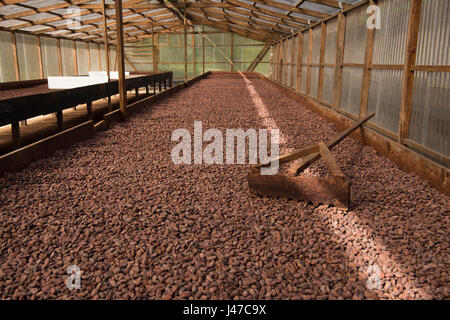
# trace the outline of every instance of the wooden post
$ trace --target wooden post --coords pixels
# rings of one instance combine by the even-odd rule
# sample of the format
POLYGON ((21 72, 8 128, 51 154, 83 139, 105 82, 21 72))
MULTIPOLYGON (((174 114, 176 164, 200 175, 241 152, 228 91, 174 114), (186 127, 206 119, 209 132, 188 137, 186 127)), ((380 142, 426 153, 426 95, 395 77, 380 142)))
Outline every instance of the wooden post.
POLYGON ((294 83, 295 71, 296 71, 294 66, 296 65, 295 60, 295 53, 296 49, 295 42, 296 37, 292 37, 291 40, 291 60, 290 62, 291 68, 290 87, 292 88, 294 87, 294 83))
POLYGON ((402 95, 399 125, 399 136, 398 140, 400 143, 404 143, 404 139, 408 138, 411 114, 414 80, 414 72, 412 68, 415 64, 418 39, 420 24, 420 20, 422 4, 422 0, 411 0, 406 48, 405 57, 405 64, 403 70, 402 95))
POLYGON ((36 41, 38 53, 38 61, 39 65, 40 77, 42 79, 44 79, 43 66, 42 54, 41 45, 40 36, 36 36, 36 41))
POLYGON ((279 42, 277 43, 276 54, 276 60, 275 79, 277 83, 281 83, 280 80, 280 67, 281 59, 280 55, 281 49, 281 42, 279 42))
POLYGON ((205 71, 205 38, 204 29, 204 25, 202 25, 202 72, 204 75, 205 71))
POLYGON ((289 86, 288 79, 288 59, 289 45, 290 41, 291 40, 287 39, 285 41, 284 59, 285 63, 284 76, 284 84, 287 86, 289 86))
MULTIPOLYGON (((371 73, 371 69, 370 67, 372 63, 374 42, 375 28, 367 30, 366 36, 365 53, 363 74, 361 94, 359 114, 359 117, 365 116, 367 113, 367 109, 369 96, 371 73)), ((370 0, 370 5, 374 5, 376 4, 374 0, 370 0)))
POLYGON ((77 77, 78 75, 78 66, 77 59, 76 46, 76 42, 77 41, 73 40, 73 53, 74 67, 74 71, 75 71, 74 73, 77 77))
POLYGON ((13 53, 14 61, 15 72, 16 80, 19 81, 20 81, 20 73, 18 60, 17 47, 15 33, 13 32, 11 32, 11 37, 13 53))
POLYGON ((115 3, 116 20, 117 42, 118 67, 119 81, 119 92, 120 108, 122 116, 125 120, 126 116, 127 95, 125 87, 125 76, 124 53, 123 30, 122 2, 122 0, 116 0, 115 3))
POLYGON ((296 87, 296 91, 299 92, 301 91, 302 71, 302 66, 303 60, 302 62, 303 52, 303 33, 301 32, 299 32, 298 37, 298 47, 297 66, 297 74, 296 87))
POLYGON ((310 94, 311 82, 311 68, 312 56, 313 36, 313 32, 311 26, 308 31, 309 33, 308 53, 308 59, 307 78, 306 89, 306 93, 309 97, 310 94))
POLYGON ((231 33, 231 47, 230 51, 231 49, 230 56, 230 71, 233 71, 234 69, 234 35, 235 34, 231 33))
POLYGON ((336 49, 336 55, 335 74, 334 81, 333 90, 332 109, 338 109, 340 105, 342 85, 342 79, 344 52, 345 33, 346 25, 346 17, 343 13, 339 13, 338 18, 337 42, 336 49))
POLYGON ((63 129, 63 111, 61 110, 56 112, 57 124, 57 129, 58 131, 62 131, 63 129))
POLYGON ((157 59, 156 55, 155 40, 155 35, 152 26, 152 53, 153 67, 153 71, 156 71, 157 69, 157 63, 156 59, 157 59))
POLYGON ((164 90, 167 90, 167 83, 165 78, 164 81, 164 90))
POLYGON ((62 59, 61 56, 61 52, 60 39, 57 39, 57 47, 58 63, 60 76, 63 76, 62 59))
POLYGON ((87 102, 87 110, 88 118, 89 120, 93 120, 93 114, 92 105, 92 101, 88 101, 90 102, 87 102))
MULTIPOLYGON (((192 38, 193 62, 193 75, 195 78, 196 74, 196 59, 195 40, 195 29, 193 25, 192 30, 192 38)), ((164 81, 165 85, 166 87, 166 81, 164 81)))
POLYGON ((159 92, 163 91, 162 90, 161 80, 160 82, 159 80, 158 84, 159 92))
POLYGON ((20 148, 20 127, 19 122, 13 122, 11 125, 12 143, 12 145, 13 149, 17 149, 20 148))
POLYGON ((320 58, 318 86, 318 96, 317 96, 319 101, 322 101, 323 91, 324 68, 325 53, 326 47, 325 49, 326 43, 326 24, 322 22, 321 25, 321 39, 320 58))
POLYGON ((184 29, 184 68, 185 70, 184 81, 187 82, 187 30, 186 11, 186 0, 184 3, 183 17, 184 29))
MULTIPOLYGON (((106 68, 108 83, 110 82, 110 65, 109 48, 108 37, 107 22, 106 7, 105 0, 102 0, 103 5, 102 9, 103 13, 103 21, 104 33, 105 53, 106 68)), ((108 111, 111 111, 111 98, 108 94, 108 111)))

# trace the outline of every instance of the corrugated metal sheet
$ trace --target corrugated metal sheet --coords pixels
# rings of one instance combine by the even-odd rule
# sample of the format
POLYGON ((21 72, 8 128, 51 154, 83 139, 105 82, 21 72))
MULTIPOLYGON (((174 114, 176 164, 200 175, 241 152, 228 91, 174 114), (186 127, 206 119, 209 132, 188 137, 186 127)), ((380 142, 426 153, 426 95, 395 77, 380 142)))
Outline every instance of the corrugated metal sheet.
POLYGON ((419 32, 419 37, 417 53, 416 64, 421 65, 450 65, 450 24, 449 20, 450 14, 450 1, 446 0, 424 0, 422 3, 421 20, 419 32))
POLYGON ((334 18, 326 23, 327 27, 326 28, 326 37, 325 56, 325 60, 324 58, 325 63, 330 63, 335 64, 336 60, 336 56, 337 34, 337 29, 338 23, 337 18, 334 18))
POLYGON ((41 48, 42 52, 43 66, 44 78, 47 78, 49 76, 60 76, 59 69, 58 59, 57 46, 57 40, 53 38, 45 37, 41 37, 41 48))
POLYGON ((18 58, 20 75, 20 79, 23 80, 39 79, 40 77, 38 49, 37 46, 37 40, 36 36, 25 34, 17 33, 16 38, 17 54, 18 58))
POLYGON ((73 42, 74 41, 62 39, 60 41, 61 54, 63 71, 63 75, 66 76, 71 76, 75 75, 74 55, 73 42))
POLYGON ((362 68, 344 67, 343 70, 342 82, 341 103, 341 109, 350 113, 354 115, 359 115, 360 99, 362 84, 362 76, 363 72, 362 68))
POLYGON ((87 43, 79 41, 76 42, 77 61, 78 71, 78 75, 88 75, 89 70, 88 69, 88 54, 87 43))
POLYGON ((333 67, 325 67, 324 70, 324 74, 323 87, 324 85, 322 97, 323 102, 330 104, 332 103, 332 96, 333 92, 334 78, 335 68, 333 67))
POLYGON ((380 12, 382 20, 382 28, 375 31, 373 54, 373 64, 403 64, 405 55, 407 31, 410 5, 410 0, 399 0, 395 1, 389 0, 379 1, 380 12))
POLYGON ((16 77, 14 65, 14 56, 11 38, 11 32, 0 31, 0 82, 4 82, 15 81, 16 77))
POLYGON ((318 87, 319 71, 319 67, 311 67, 311 81, 310 92, 310 96, 314 98, 317 98, 318 92, 318 87))
POLYGON ((367 109, 368 113, 375 112, 375 117, 370 121, 394 133, 398 132, 399 117, 401 102, 402 80, 403 70, 382 70, 372 70, 368 105, 367 109))
POLYGON ((312 53, 312 63, 319 63, 320 61, 321 40, 321 27, 320 25, 315 27, 311 30, 313 30, 312 35, 313 33, 312 53))
POLYGON ((411 120, 410 125, 409 138, 429 148, 450 157, 450 109, 449 105, 450 97, 450 73, 416 72, 415 76, 411 120))
POLYGON ((90 43, 89 46, 90 57, 91 71, 100 71, 99 62, 99 55, 98 44, 96 44, 90 43))
POLYGON ((346 25, 344 59, 344 63, 363 63, 365 54, 365 42, 367 30, 367 23, 366 25, 367 17, 366 11, 367 9, 367 5, 365 5, 350 11, 347 14, 346 25))

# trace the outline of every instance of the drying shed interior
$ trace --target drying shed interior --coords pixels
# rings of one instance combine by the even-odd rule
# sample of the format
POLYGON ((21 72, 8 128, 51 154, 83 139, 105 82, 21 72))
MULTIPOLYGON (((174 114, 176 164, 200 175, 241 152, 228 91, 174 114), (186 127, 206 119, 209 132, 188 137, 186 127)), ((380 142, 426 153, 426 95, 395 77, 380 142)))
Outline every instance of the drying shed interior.
MULTIPOLYGON (((449 299, 450 127, 450 2, 446 0, 115 0, 0 0, 0 299, 449 299), (313 145, 314 150, 280 169, 280 176, 295 172, 308 181, 343 181, 350 194, 347 206, 258 195, 251 192, 250 173, 255 172, 249 135, 242 163, 219 157, 230 147, 226 132, 239 129, 247 132, 266 130, 280 135, 269 146, 279 145, 279 154, 290 156, 313 145), (173 160, 180 132, 189 136, 182 163, 173 160), (81 285, 74 290, 68 284, 68 272, 80 270, 81 285), (362 119, 369 120, 340 140, 335 137, 362 119), (207 160, 208 142, 210 151, 214 137, 214 154, 207 160)), ((233 158, 239 159, 238 146, 240 139, 231 139, 233 158)))

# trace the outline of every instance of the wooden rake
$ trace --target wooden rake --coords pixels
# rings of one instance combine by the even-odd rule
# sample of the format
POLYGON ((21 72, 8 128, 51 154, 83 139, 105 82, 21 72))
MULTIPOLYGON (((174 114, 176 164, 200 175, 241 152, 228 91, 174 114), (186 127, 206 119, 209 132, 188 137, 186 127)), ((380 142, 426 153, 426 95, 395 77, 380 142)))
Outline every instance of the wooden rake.
POLYGON ((348 211, 350 206, 350 183, 347 179, 338 165, 330 150, 375 115, 375 112, 361 119, 352 126, 336 136, 326 144, 322 142, 290 152, 273 159, 266 163, 262 164, 252 165, 248 174, 248 185, 251 196, 265 196, 273 198, 291 199, 301 201, 307 201, 318 204, 334 205, 339 209, 348 211), (277 158, 280 165, 302 158, 301 162, 294 169, 290 170, 291 175, 287 175, 278 173, 273 175, 260 175, 261 168, 270 166, 277 158), (320 178, 301 174, 304 170, 320 158, 322 158, 330 172, 330 177, 326 178, 320 178))

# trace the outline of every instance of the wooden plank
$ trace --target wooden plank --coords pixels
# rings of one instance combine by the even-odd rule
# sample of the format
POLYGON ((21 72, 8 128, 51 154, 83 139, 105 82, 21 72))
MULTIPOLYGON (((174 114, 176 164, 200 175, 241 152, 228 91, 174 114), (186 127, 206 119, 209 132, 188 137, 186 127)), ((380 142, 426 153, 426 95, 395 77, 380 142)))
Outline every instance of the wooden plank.
POLYGON ((338 165, 335 159, 330 150, 322 141, 318 143, 320 154, 322 158, 330 172, 333 177, 333 178, 344 179, 344 175, 341 169, 338 165))
POLYGON ((332 108, 336 110, 339 109, 341 97, 342 83, 342 77, 343 67, 342 67, 344 56, 345 31, 346 27, 346 17, 343 13, 339 13, 338 18, 338 30, 336 52, 335 76, 334 78, 333 89, 332 108))
POLYGON ((78 75, 78 65, 76 49, 76 41, 73 41, 73 53, 74 69, 75 72, 74 73, 77 77, 78 75))
POLYGON ((119 92, 120 110, 123 118, 126 119, 126 114, 127 96, 125 85, 125 68, 124 59, 125 57, 124 53, 123 30, 122 4, 122 0, 116 0, 115 3, 116 20, 117 40, 117 54, 118 58, 119 88, 119 92))
MULTIPOLYGON (((105 52, 106 70, 108 82, 112 81, 111 80, 110 75, 110 49, 108 41, 108 33, 107 22, 106 5, 105 0, 102 0, 102 12, 103 24, 104 38, 105 52)), ((107 106, 108 112, 111 112, 112 108, 111 103, 111 98, 112 97, 108 96, 107 101, 107 106)), ((91 112, 92 114, 92 109, 91 112)))
POLYGON ((92 71, 91 68, 91 61, 90 50, 89 41, 87 44, 87 51, 88 67, 88 71, 92 71))
POLYGON ((284 63, 285 65, 283 77, 284 81, 284 85, 288 86, 289 85, 288 80, 288 59, 289 47, 289 43, 290 43, 288 39, 287 39, 283 42, 285 42, 284 57, 284 63))
POLYGON ((403 71, 402 93, 399 126, 399 137, 398 141, 403 144, 405 138, 408 138, 409 134, 409 129, 411 114, 411 110, 414 81, 414 72, 411 67, 415 64, 420 22, 421 9, 422 5, 422 0, 411 0, 406 48, 405 55, 405 63, 403 71))
POLYGON ((20 126, 19 122, 13 122, 11 125, 12 143, 12 145, 13 149, 17 149, 20 148, 20 126))
POLYGON ((39 66, 40 78, 43 79, 44 79, 43 66, 42 52, 41 45, 40 36, 36 36, 36 42, 38 54, 38 60, 39 66))
POLYGON ((291 40, 291 70, 290 83, 290 87, 293 88, 294 86, 295 71, 296 71, 294 66, 296 66, 295 55, 296 50, 295 41, 298 37, 297 35, 297 37, 293 37, 291 40))
POLYGON ((230 57, 230 71, 233 71, 234 69, 234 36, 232 32, 231 34, 231 40, 230 57))
POLYGON ((412 66, 412 70, 415 71, 420 71, 437 72, 450 72, 450 66, 435 66, 419 65, 415 65, 417 66, 412 66))
MULTIPOLYGON (((192 30, 192 41, 193 59, 193 76, 196 77, 196 58, 195 41, 195 35, 194 33, 195 29, 193 25, 192 30)), ((164 82, 165 87, 166 89, 166 82, 164 82)))
POLYGON ((152 26, 152 57, 153 67, 153 71, 156 71, 157 69, 156 53, 155 42, 155 34, 152 26))
POLYGON ((60 76, 63 76, 62 59, 61 54, 60 39, 58 39, 57 42, 57 52, 58 60, 59 72, 60 76))
POLYGON ((20 81, 20 72, 19 67, 17 50, 16 37, 14 32, 11 32, 11 36, 13 55, 14 60, 15 76, 17 81, 20 81))
POLYGON ((323 90, 324 70, 325 50, 326 50, 325 45, 326 47, 326 30, 327 26, 324 22, 321 25, 321 40, 320 55, 320 59, 318 86, 318 100, 322 102, 323 90))
POLYGON ((308 59, 307 64, 308 62, 307 73, 306 92, 307 95, 310 95, 311 83, 311 74, 312 70, 311 69, 312 56, 313 36, 313 32, 311 27, 308 31, 309 33, 308 53, 308 59))
POLYGON ((299 32, 298 37, 298 47, 297 66, 297 72, 296 87, 296 91, 299 92, 301 91, 302 73, 302 68, 303 48, 303 33, 301 32, 299 32))
MULTIPOLYGON (((375 28, 368 28, 366 34, 365 52, 364 65, 361 93, 359 113, 359 117, 365 116, 367 112, 368 101, 369 97, 370 83, 371 75, 371 71, 370 67, 372 63, 373 51, 374 42, 375 28)), ((375 1, 371 0, 369 5, 376 5, 375 1)))
POLYGON ((202 25, 202 33, 203 31, 202 36, 202 72, 204 75, 205 71, 205 38, 204 29, 204 25, 202 25))
POLYGON ((64 111, 60 110, 56 112, 57 125, 57 129, 58 131, 62 131, 63 129, 63 112, 64 111))
POLYGON ((186 9, 186 2, 184 2, 183 19, 183 24, 184 30, 183 28, 184 34, 184 81, 187 82, 188 75, 187 66, 187 28, 186 9))
POLYGON ((93 114, 92 105, 92 101, 88 101, 86 105, 87 105, 87 110, 88 118, 89 120, 93 120, 93 114))
POLYGON ((268 166, 275 161, 277 161, 280 166, 283 164, 293 161, 310 154, 313 153, 317 153, 319 152, 319 148, 317 144, 316 144, 301 148, 277 157, 273 159, 272 159, 266 163, 254 165, 253 164, 252 168, 258 168, 268 166))

